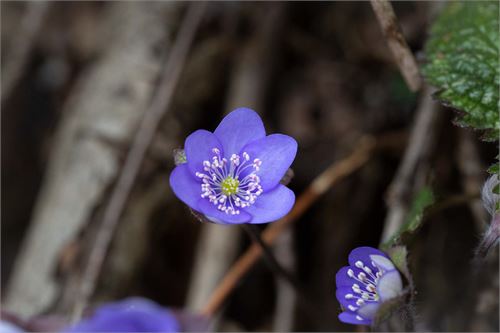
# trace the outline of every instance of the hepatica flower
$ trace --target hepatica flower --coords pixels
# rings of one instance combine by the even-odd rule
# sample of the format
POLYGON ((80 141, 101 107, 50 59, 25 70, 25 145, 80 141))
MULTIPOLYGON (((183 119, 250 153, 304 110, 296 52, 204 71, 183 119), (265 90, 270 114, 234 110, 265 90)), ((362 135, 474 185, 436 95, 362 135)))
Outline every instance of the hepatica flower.
POLYGON ((336 297, 345 310, 339 316, 340 321, 351 324, 355 324, 370 325, 381 303, 382 303, 401 294, 403 288, 400 274, 386 254, 374 248, 368 247, 360 247, 353 250, 349 255, 349 265, 340 269, 336 276, 336 297))
POLYGON ((195 211, 201 213, 210 221, 223 224, 264 223, 277 220, 289 212, 295 201, 294 193, 280 182, 293 161, 297 151, 297 142, 289 136, 281 134, 266 135, 262 121, 255 111, 245 108, 240 108, 233 111, 225 117, 213 133, 206 130, 197 130, 186 138, 184 148, 186 162, 177 166, 170 175, 170 184, 176 196, 195 211))
POLYGON ((176 318, 168 309, 164 308, 153 302, 142 298, 130 298, 118 302, 106 304, 100 307, 88 318, 84 319, 68 329, 64 332, 180 332, 180 326, 176 318))

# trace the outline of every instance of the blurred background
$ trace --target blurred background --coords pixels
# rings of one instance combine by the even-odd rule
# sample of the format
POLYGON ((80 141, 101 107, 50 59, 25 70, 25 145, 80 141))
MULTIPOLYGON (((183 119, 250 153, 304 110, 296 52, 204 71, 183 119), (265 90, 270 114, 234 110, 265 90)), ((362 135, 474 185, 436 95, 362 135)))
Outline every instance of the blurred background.
MULTIPOLYGON (((292 167, 295 175, 289 186, 299 196, 325 168, 351 154, 365 134, 386 138, 385 148, 376 151, 367 163, 331 187, 276 241, 275 256, 295 275, 321 316, 313 319, 296 304, 301 303, 261 259, 238 284, 220 312, 217 330, 256 331, 353 330, 336 319, 341 310, 335 298, 335 272, 347 263, 347 254, 356 246, 378 246, 390 208, 387 195, 406 149, 416 111, 426 95, 409 91, 397 68, 369 2, 210 2, 191 46, 170 104, 149 149, 114 235, 90 305, 138 294, 167 306, 199 311, 236 258, 252 243, 239 228, 201 224, 171 192, 167 179, 174 166, 173 149, 182 148, 185 137, 198 128, 214 130, 225 114, 237 107, 252 107, 262 116, 268 133, 281 132, 296 137, 300 149, 292 167)), ((76 293, 106 205, 140 122, 158 90, 164 68, 189 4, 185 2, 1 2, 2 124, 2 189, 1 282, 3 307, 23 317, 44 314, 70 315, 76 301, 76 293)), ((409 260, 416 287, 417 328, 421 330, 452 331, 498 331, 498 253, 492 253, 478 278, 470 267, 475 247, 489 220, 478 195, 497 150, 494 144, 480 142, 478 134, 452 125, 453 111, 435 106, 435 116, 429 134, 433 140, 415 170, 416 184, 431 186, 439 206, 430 213, 409 246, 409 260)), ((423 50, 429 27, 440 6, 438 2, 392 2, 404 35, 419 64, 425 61, 423 50)), ((419 186, 402 198, 409 203, 419 186)))

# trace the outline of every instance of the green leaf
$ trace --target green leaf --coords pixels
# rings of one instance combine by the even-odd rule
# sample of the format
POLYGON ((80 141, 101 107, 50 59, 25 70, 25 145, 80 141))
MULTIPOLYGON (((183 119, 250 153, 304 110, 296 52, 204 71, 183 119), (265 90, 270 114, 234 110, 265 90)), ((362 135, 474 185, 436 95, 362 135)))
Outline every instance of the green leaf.
POLYGON ((497 140, 500 134, 499 103, 500 72, 499 57, 500 38, 499 33, 499 3, 495 1, 472 1, 468 2, 450 2, 445 8, 432 27, 429 39, 425 47, 427 62, 423 68, 423 72, 429 82, 440 89, 436 95, 443 103, 459 110, 461 115, 456 121, 458 125, 486 131, 484 140, 497 140))
POLYGON ((174 161, 176 166, 187 163, 187 158, 184 149, 174 149, 174 161))
POLYGON ((413 201, 407 216, 405 222, 399 230, 386 242, 380 247, 385 250, 389 249, 395 245, 405 236, 413 234, 421 225, 425 209, 426 209, 435 202, 435 198, 432 190, 428 187, 424 187, 417 193, 413 201))
POLYGON ((391 260, 399 271, 403 274, 409 282, 411 278, 409 270, 408 265, 407 259, 408 253, 406 246, 400 245, 396 245, 398 246, 394 246, 387 250, 387 254, 388 254, 391 260))
POLYGON ((417 193, 416 197, 413 202, 410 210, 407 217, 406 222, 403 226, 401 232, 412 232, 416 230, 421 224, 423 215, 425 209, 435 202, 435 198, 433 192, 429 187, 424 187, 417 193))
POLYGON ((491 165, 488 169, 488 173, 493 174, 498 174, 499 172, 499 164, 497 161, 495 164, 491 165))
POLYGON ((493 174, 491 175, 496 174, 498 175, 500 170, 499 166, 500 160, 500 155, 497 155, 496 158, 496 162, 487 169, 488 173, 493 174))

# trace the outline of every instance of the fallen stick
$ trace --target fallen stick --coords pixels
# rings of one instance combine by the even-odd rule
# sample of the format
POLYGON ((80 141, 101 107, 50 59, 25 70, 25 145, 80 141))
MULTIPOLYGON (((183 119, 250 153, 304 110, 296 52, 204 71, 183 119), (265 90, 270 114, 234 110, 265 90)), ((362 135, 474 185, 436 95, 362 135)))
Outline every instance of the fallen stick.
POLYGON ((388 205, 388 212, 385 221, 381 239, 381 243, 388 241, 401 227, 408 212, 409 204, 408 199, 422 186, 424 181, 422 173, 426 173, 426 169, 428 162, 430 153, 434 147, 435 139, 437 135, 437 125, 444 114, 438 109, 439 105, 432 99, 432 92, 430 88, 424 86, 420 103, 416 111, 408 146, 401 161, 395 176, 390 185, 387 197, 388 205), (419 175, 417 171, 421 171, 419 175))
POLYGON ((197 29, 201 22, 206 5, 204 2, 196 3, 190 5, 173 47, 171 55, 168 60, 156 94, 150 107, 145 114, 126 159, 121 173, 114 188, 104 214, 94 246, 89 256, 89 260, 83 274, 81 287, 77 295, 78 299, 73 310, 73 319, 76 320, 80 318, 94 289, 107 251, 118 222, 141 166, 143 160, 156 132, 161 119, 167 111, 184 65, 189 50, 193 41, 197 29))
POLYGON ((421 88, 422 82, 416 61, 403 35, 395 13, 389 1, 385 0, 371 0, 371 4, 374 11, 381 26, 389 47, 393 55, 401 73, 405 80, 409 88, 413 91, 417 91, 421 88))
POLYGON ((10 51, 5 58, 5 67, 3 65, 1 103, 5 102, 12 92, 23 73, 25 67, 28 62, 30 54, 36 42, 37 37, 46 18, 50 7, 50 3, 43 1, 38 1, 34 2, 25 2, 25 12, 21 20, 19 29, 16 32, 16 38, 10 51))

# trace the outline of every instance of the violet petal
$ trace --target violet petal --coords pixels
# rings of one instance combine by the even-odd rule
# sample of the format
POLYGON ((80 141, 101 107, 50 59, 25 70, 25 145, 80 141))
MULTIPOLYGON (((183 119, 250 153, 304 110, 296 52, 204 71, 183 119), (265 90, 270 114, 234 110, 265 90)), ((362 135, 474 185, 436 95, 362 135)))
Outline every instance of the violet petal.
POLYGON ((186 138, 184 147, 188 166, 194 177, 197 172, 202 172, 204 167, 203 162, 207 160, 211 162, 214 155, 213 149, 216 148, 223 154, 222 145, 214 134, 205 130, 197 130, 191 134, 186 138))
POLYGON ((233 154, 238 154, 246 144, 265 137, 265 129, 262 121, 259 115, 254 111, 248 108, 238 108, 227 115, 221 122, 214 132, 214 133, 224 147, 225 157, 228 158, 233 154))
POLYGON ((341 322, 349 324, 360 325, 369 325, 371 324, 371 320, 366 319, 362 318, 362 320, 357 319, 357 314, 353 312, 347 311, 341 313, 338 317, 341 322))
POLYGON ((279 183, 295 158, 297 151, 297 142, 292 137, 281 134, 273 134, 253 142, 247 145, 243 148, 243 151, 247 152, 252 160, 257 158, 263 161, 257 174, 261 180, 260 184, 265 191, 272 189, 279 183))
POLYGON ((254 224, 270 222, 277 220, 286 215, 293 207, 295 200, 295 196, 293 192, 284 185, 279 184, 275 189, 265 192, 258 197, 255 203, 245 208, 245 211, 252 215, 253 217, 250 223, 254 224))
POLYGON ((184 164, 176 167, 172 172, 169 179, 171 188, 177 197, 183 202, 194 210, 198 210, 198 202, 200 198, 201 194, 201 185, 199 181, 195 178, 189 170, 188 165, 184 164))
POLYGON ((375 267, 377 266, 372 265, 370 255, 379 255, 387 258, 387 255, 381 251, 377 249, 370 247, 365 247, 359 247, 351 251, 350 255, 349 253, 348 261, 351 266, 356 266, 356 261, 361 261, 364 265, 368 265, 372 270, 377 268, 375 267))
POLYGON ((401 277, 397 270, 392 270, 394 271, 386 272, 379 280, 377 286, 377 292, 382 302, 392 298, 396 297, 401 294, 403 287, 401 277))
POLYGON ((224 224, 239 224, 248 222, 251 220, 252 216, 241 209, 239 214, 228 214, 222 211, 218 210, 216 206, 207 199, 203 198, 198 200, 198 205, 200 212, 204 214, 209 220, 215 223, 224 224))

